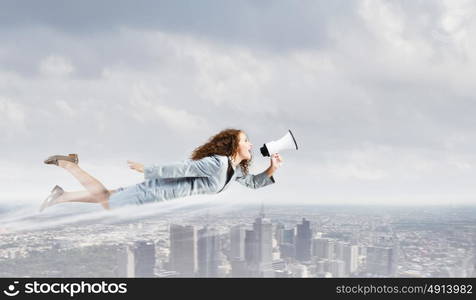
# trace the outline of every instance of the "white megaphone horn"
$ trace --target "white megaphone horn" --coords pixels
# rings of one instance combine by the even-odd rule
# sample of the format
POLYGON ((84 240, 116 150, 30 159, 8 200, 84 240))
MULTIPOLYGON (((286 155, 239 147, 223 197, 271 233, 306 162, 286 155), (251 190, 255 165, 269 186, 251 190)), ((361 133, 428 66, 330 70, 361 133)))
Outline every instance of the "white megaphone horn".
POLYGON ((290 129, 288 132, 281 139, 274 141, 269 142, 263 145, 260 149, 262 155, 265 156, 269 156, 276 153, 280 152, 282 150, 298 150, 298 146, 294 137, 290 129))

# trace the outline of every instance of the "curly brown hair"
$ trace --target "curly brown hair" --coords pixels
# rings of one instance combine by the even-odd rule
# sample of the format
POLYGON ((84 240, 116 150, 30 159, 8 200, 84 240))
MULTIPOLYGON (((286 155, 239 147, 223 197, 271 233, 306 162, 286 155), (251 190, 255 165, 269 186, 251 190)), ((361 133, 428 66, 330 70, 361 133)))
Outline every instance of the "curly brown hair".
MULTIPOLYGON (((208 142, 198 147, 192 152, 191 157, 192 160, 198 160, 209 156, 216 155, 235 156, 238 150, 239 140, 239 135, 242 130, 234 129, 226 129, 213 136, 209 138, 208 142)), ((251 163, 251 159, 249 160, 244 160, 239 163, 240 167, 244 175, 248 174, 249 167, 251 163)))

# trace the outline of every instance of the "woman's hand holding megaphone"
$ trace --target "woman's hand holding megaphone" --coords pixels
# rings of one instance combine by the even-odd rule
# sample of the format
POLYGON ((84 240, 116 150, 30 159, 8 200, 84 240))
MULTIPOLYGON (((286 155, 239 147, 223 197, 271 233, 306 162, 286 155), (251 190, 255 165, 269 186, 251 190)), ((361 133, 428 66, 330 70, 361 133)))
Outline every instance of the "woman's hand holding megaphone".
POLYGON ((271 167, 275 170, 280 167, 283 162, 283 160, 279 153, 276 153, 272 155, 270 161, 271 159, 271 167))
POLYGON ((280 167, 283 161, 281 157, 278 153, 274 153, 276 154, 272 154, 270 158, 270 167, 265 171, 270 178, 276 170, 280 167))

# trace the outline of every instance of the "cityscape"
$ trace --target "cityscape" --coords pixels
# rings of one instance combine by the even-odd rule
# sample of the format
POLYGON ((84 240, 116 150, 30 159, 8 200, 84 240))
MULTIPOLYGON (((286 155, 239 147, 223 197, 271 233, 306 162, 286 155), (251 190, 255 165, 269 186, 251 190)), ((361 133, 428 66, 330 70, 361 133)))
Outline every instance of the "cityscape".
POLYGON ((118 221, 114 223, 86 222, 36 230, 26 230, 15 232, 0 232, 0 277, 214 277, 242 278, 249 277, 284 278, 379 277, 476 277, 476 206, 439 206, 427 207, 369 206, 265 205, 261 204, 245 205, 226 212, 214 213, 212 207, 204 213, 182 216, 178 213, 159 218, 149 217, 138 220, 118 221))

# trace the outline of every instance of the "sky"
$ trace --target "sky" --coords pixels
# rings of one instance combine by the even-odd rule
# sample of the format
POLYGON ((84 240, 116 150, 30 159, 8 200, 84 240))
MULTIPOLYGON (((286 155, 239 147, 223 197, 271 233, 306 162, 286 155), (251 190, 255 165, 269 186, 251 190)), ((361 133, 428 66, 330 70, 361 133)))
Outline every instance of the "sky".
POLYGON ((476 204, 476 84, 476 18, 476 3, 472 1, 199 1, 18 1, 0 2, 0 207, 22 202, 39 205, 56 183, 68 191, 83 189, 73 177, 58 167, 43 164, 44 159, 53 154, 79 153, 79 165, 111 189, 142 182, 142 175, 127 168, 126 160, 159 164, 187 159, 192 151, 222 129, 237 128, 244 130, 253 144, 252 173, 260 173, 269 166, 269 159, 261 156, 259 149, 264 143, 281 138, 291 128, 300 148, 281 152, 284 162, 275 174, 276 184, 257 190, 248 189, 236 183, 222 194, 210 196, 225 201, 259 201, 270 203, 363 204, 476 204))

